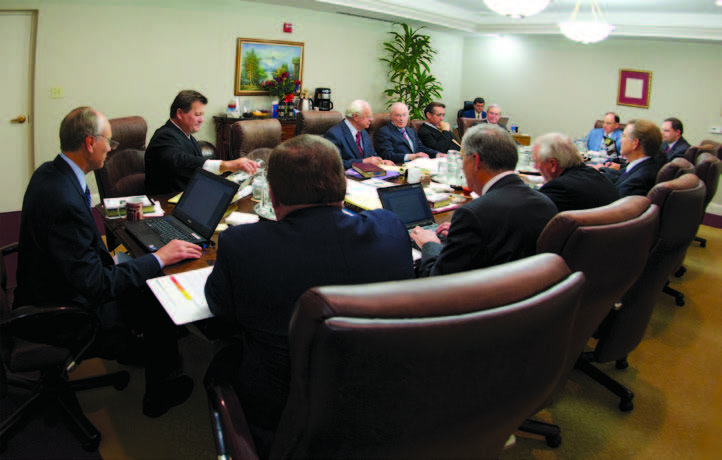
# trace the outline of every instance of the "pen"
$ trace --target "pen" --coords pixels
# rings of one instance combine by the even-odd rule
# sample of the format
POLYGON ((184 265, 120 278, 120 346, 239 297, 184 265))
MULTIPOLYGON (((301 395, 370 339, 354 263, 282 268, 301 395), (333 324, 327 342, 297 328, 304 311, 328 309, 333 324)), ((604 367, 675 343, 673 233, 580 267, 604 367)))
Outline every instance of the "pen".
POLYGON ((181 292, 188 300, 192 300, 191 296, 189 294, 176 279, 174 276, 170 276, 171 281, 172 281, 181 292))

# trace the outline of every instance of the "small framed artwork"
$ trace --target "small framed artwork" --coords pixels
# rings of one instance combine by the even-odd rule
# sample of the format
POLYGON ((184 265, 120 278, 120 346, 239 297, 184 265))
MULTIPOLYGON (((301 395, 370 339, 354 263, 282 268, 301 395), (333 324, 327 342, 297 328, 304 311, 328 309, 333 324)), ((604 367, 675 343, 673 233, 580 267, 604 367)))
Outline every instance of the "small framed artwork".
POLYGON ((304 43, 298 42, 237 38, 236 69, 234 91, 234 95, 269 95, 270 91, 266 87, 265 83, 285 74, 285 79, 302 81, 304 57, 304 43))
POLYGON ((621 69, 619 78, 617 104, 648 109, 650 101, 652 73, 648 71, 621 69))

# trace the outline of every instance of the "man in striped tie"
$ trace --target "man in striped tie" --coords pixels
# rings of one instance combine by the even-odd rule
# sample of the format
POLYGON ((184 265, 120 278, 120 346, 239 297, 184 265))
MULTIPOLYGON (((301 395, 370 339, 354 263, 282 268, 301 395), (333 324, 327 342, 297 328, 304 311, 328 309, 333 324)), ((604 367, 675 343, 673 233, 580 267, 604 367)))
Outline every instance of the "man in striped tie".
POLYGON ((409 120, 409 109, 404 103, 398 102, 392 105, 390 111, 390 123, 378 129, 374 135, 374 142, 377 148, 377 153, 383 158, 398 164, 410 161, 417 158, 435 158, 439 152, 427 147, 422 143, 414 129, 408 126, 409 120))

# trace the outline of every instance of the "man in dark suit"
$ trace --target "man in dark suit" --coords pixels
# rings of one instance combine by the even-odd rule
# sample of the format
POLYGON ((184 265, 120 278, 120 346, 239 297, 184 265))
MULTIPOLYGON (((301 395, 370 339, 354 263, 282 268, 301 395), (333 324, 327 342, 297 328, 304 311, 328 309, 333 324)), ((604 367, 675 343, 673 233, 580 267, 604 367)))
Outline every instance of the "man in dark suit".
POLYGON ((342 159, 344 170, 352 167, 353 163, 363 162, 364 163, 393 165, 393 162, 387 161, 378 156, 374 149, 373 143, 367 131, 373 119, 371 108, 367 101, 357 100, 352 102, 346 110, 345 119, 331 128, 325 133, 324 137, 333 143, 339 151, 342 159))
POLYGON ((514 172, 518 157, 516 145, 510 134, 500 128, 486 124, 480 124, 469 129, 462 142, 463 168, 468 186, 480 196, 455 211, 450 224, 442 224, 436 232, 415 228, 411 236, 421 249, 422 255, 418 273, 419 277, 447 274, 492 266, 527 257, 536 253, 536 242, 541 232, 550 219, 557 213, 557 208, 548 197, 528 187, 514 172), (442 245, 436 233, 446 235, 446 243, 442 245))
POLYGON ((539 190, 550 198, 555 204, 560 212, 570 210, 579 210, 593 208, 607 205, 619 199, 619 195, 614 184, 595 169, 585 165, 582 157, 569 136, 556 133, 550 133, 537 138, 532 148, 532 155, 536 169, 540 171, 545 183, 539 190))
POLYGON ((659 152, 662 142, 662 135, 660 129, 653 122, 642 119, 637 119, 629 122, 623 132, 621 142, 621 156, 626 159, 628 163, 620 169, 616 169, 620 165, 613 163, 607 163, 600 171, 613 181, 620 196, 640 195, 645 196, 655 184, 659 165, 652 157, 659 152))
POLYGON ((390 109, 390 123, 379 128, 374 134, 374 140, 380 156, 397 164, 407 162, 417 158, 435 158, 439 152, 433 149, 426 147, 420 140, 415 130, 408 126, 409 116, 409 109, 404 103, 398 102, 392 105, 390 109))
POLYGON ((173 406, 181 403, 189 397, 193 387, 192 379, 180 373, 180 357, 176 343, 177 332, 173 323, 145 285, 146 280, 159 275, 161 268, 187 258, 200 258, 201 248, 190 243, 174 240, 156 252, 116 265, 102 240, 94 220, 85 175, 103 166, 107 153, 116 142, 111 139, 111 129, 106 117, 89 107, 80 107, 70 112, 63 120, 60 127, 61 153, 52 161, 44 163, 34 172, 26 191, 22 208, 15 305, 73 304, 95 310, 104 328, 98 339, 99 344, 120 329, 134 328, 143 333, 146 364, 146 391, 143 403, 143 412, 150 417, 160 416, 173 406))
POLYGON ((145 183, 146 193, 150 195, 182 192, 197 168, 202 168, 217 174, 227 171, 243 170, 253 174, 258 166, 254 161, 244 158, 227 161, 204 159, 197 141, 192 134, 198 132, 203 122, 207 98, 199 92, 191 90, 182 90, 175 98, 170 109, 170 119, 153 134, 145 153, 145 166, 146 170, 145 183))
POLYGON ((669 162, 676 158, 683 157, 690 145, 682 135, 683 133, 683 124, 679 119, 672 117, 665 119, 661 129, 663 142, 661 150, 664 155, 664 162, 669 162))
POLYGON ((484 111, 485 104, 485 100, 481 97, 476 97, 473 102, 473 108, 474 109, 462 112, 461 117, 463 118, 486 119, 488 113, 484 111))
POLYGON ((487 112, 487 116, 486 120, 481 123, 486 123, 492 125, 500 127, 508 132, 509 130, 505 125, 500 123, 501 115, 502 115, 501 108, 498 104, 491 104, 487 112))
POLYGON ((426 119, 425 123, 420 127, 417 134, 420 141, 428 148, 442 153, 446 153, 450 150, 460 150, 460 145, 455 135, 451 132, 449 123, 444 121, 445 111, 445 105, 439 102, 431 102, 425 107, 424 112, 426 119))
POLYGON ((318 136, 300 135, 274 148, 267 163, 270 196, 277 220, 235 227, 220 234, 216 263, 205 287, 209 308, 217 315, 235 324, 243 332, 241 360, 236 365, 234 384, 258 447, 263 450, 269 446, 287 399, 290 381, 290 366, 288 346, 288 329, 295 302, 302 293, 314 286, 369 283, 410 278, 414 276, 410 242, 407 230, 395 214, 385 210, 374 210, 352 215, 343 211, 346 183, 339 153, 332 143, 318 136))

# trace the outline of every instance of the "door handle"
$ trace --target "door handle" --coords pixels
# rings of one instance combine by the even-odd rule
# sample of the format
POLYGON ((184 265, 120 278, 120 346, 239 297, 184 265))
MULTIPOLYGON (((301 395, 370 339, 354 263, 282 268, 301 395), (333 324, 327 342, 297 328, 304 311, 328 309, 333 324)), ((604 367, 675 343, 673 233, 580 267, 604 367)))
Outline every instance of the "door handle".
POLYGON ((19 116, 11 120, 11 123, 20 124, 26 123, 27 119, 24 115, 19 115, 19 116))

